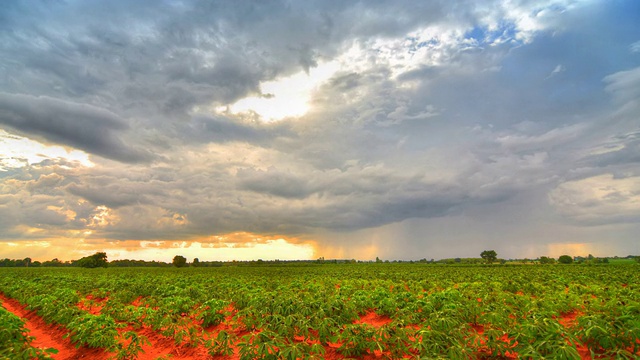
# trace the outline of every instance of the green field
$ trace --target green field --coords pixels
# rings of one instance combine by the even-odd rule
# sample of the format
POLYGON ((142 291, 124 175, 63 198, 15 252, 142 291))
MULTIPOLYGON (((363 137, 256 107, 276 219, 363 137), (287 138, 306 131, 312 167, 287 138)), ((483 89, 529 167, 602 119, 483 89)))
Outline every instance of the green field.
MULTIPOLYGON (((174 347, 166 352, 177 359, 191 349, 191 358, 287 359, 330 358, 492 358, 555 358, 580 359, 589 355, 610 358, 637 358, 640 347, 640 268, 636 265, 445 266, 421 264, 289 264, 282 265, 204 268, 0 268, 0 290, 5 298, 17 300, 50 325, 60 325, 74 344, 86 348, 104 348, 115 358, 152 358, 148 349, 169 338, 174 347)), ((12 350, 2 349, 4 355, 29 348, 13 346, 12 350)), ((8 322, 6 313, 1 319, 4 329, 8 322)))

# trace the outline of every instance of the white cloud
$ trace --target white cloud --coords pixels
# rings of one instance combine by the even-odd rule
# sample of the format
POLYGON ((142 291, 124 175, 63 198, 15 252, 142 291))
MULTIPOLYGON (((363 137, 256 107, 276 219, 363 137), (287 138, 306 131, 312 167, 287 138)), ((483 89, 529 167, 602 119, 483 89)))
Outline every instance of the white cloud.
POLYGON ((89 159, 89 155, 83 151, 56 146, 46 145, 28 138, 12 134, 0 129, 0 171, 5 171, 11 168, 23 167, 38 163, 48 159, 58 159, 70 162, 77 162, 83 166, 90 167, 95 166, 89 159))
POLYGON ((605 77, 603 82, 607 83, 606 90, 614 95, 617 100, 621 102, 637 102, 640 97, 640 66, 629 70, 620 71, 605 77))
POLYGON ((539 135, 526 135, 515 133, 506 133, 501 135, 497 138, 497 142, 502 146, 509 149, 517 151, 540 149, 548 149, 559 145, 566 144, 567 142, 580 137, 580 134, 588 128, 588 124, 580 123, 581 124, 570 125, 559 128, 555 128, 539 135))
POLYGON ((287 117, 298 117, 304 115, 309 109, 309 101, 314 91, 339 70, 339 62, 333 61, 326 63, 322 63, 306 71, 301 71, 292 75, 261 83, 259 96, 252 96, 240 99, 234 103, 217 107, 216 111, 225 114, 239 114, 249 112, 255 112, 265 121, 271 121, 280 120, 287 117))
POLYGON ((565 71, 566 69, 562 64, 558 64, 553 70, 545 79, 548 79, 557 75, 565 71))
POLYGON ((549 200, 559 213, 572 220, 589 225, 609 224, 613 222, 640 222, 640 177, 615 178, 612 174, 603 174, 596 176, 562 183, 549 193, 549 200))

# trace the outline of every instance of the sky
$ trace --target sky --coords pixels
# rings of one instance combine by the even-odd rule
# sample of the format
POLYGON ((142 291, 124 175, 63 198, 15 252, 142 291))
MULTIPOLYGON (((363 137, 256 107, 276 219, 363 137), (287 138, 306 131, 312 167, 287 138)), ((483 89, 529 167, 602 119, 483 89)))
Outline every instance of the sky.
POLYGON ((476 256, 491 248, 502 258, 572 255, 617 256, 640 255, 640 47, 640 2, 634 0, 334 1, 229 1, 27 0, 3 2, 0 12, 0 257, 71 260, 105 250, 110 259, 171 260, 176 254, 205 261, 221 260, 346 258, 418 260, 476 256))

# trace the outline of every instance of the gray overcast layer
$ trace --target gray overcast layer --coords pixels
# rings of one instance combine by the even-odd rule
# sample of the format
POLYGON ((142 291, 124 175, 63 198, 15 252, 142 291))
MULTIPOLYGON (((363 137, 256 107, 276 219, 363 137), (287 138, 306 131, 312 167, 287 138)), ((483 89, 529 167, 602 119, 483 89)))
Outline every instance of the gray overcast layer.
POLYGON ((343 249, 333 253, 357 258, 362 246, 374 246, 384 258, 476 256, 485 248, 494 248, 504 257, 534 257, 574 248, 610 255, 639 254, 640 209, 640 3, 633 1, 524 1, 160 1, 8 1, 0 9, 0 127, 7 138, 18 136, 89 153, 93 168, 58 156, 34 163, 25 158, 0 159, 0 239, 6 241, 48 239, 91 228, 85 240, 113 244, 125 240, 199 240, 233 232, 282 235, 317 242, 318 252, 343 249), (331 75, 312 87, 305 114, 267 122, 259 113, 235 113, 221 109, 249 96, 279 96, 261 92, 261 85, 306 71, 312 83, 315 70, 329 63, 338 65, 331 75))

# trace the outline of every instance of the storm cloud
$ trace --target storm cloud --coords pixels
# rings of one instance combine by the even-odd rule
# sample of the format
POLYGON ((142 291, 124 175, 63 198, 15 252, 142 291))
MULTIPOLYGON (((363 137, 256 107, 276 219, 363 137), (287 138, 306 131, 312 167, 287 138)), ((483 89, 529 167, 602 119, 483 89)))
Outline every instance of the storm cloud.
POLYGON ((28 95, 0 93, 0 122, 30 135, 41 136, 46 140, 71 146, 102 156, 126 162, 148 160, 152 157, 148 152, 137 150, 126 145, 118 136, 120 132, 128 129, 128 125, 116 115, 108 111, 90 105, 73 103, 46 97, 36 97, 28 95))
POLYGON ((638 210, 640 79, 640 5, 634 1, 541 1, 316 2, 312 1, 226 2, 175 1, 13 2, 0 8, 0 171, 0 241, 43 241, 96 249, 158 241, 214 243, 217 248, 240 246, 252 233, 261 245, 268 236, 287 237, 294 244, 312 243, 318 256, 422 258, 475 256, 489 246, 505 257, 551 255, 579 241, 581 248, 611 256, 637 252, 638 210))

